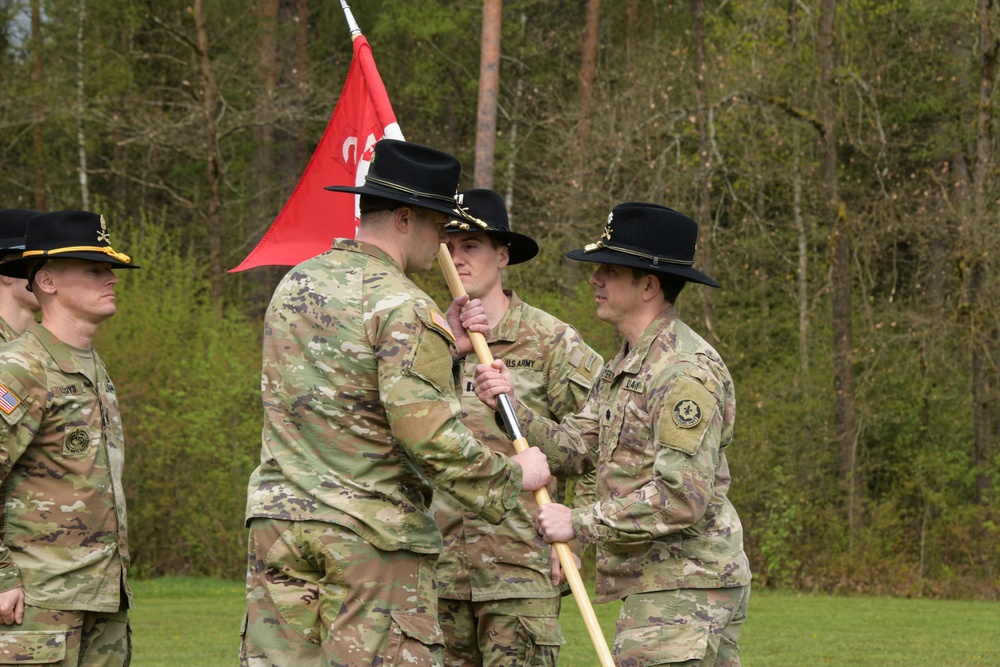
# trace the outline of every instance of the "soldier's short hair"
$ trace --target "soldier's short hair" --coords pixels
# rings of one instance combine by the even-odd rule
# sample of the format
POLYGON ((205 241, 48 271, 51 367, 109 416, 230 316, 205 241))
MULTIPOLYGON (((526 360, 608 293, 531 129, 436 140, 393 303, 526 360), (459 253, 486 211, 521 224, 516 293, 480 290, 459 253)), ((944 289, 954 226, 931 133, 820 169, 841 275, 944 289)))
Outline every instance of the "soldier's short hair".
POLYGON ((652 275, 657 278, 664 296, 665 300, 671 303, 676 303, 677 298, 687 281, 681 277, 660 272, 643 270, 634 267, 630 267, 633 275, 633 283, 637 282, 643 277, 647 275, 652 275))

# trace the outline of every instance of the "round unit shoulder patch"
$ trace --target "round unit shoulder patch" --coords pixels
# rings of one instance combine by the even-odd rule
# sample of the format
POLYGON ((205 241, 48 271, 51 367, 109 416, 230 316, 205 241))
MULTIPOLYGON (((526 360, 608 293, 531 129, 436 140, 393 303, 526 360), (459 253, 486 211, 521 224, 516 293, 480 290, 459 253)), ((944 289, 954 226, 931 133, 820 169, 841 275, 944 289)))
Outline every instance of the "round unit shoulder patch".
POLYGON ((697 402, 689 399, 684 399, 677 402, 674 406, 672 412, 672 418, 676 425, 681 428, 693 428, 701 422, 702 416, 702 411, 697 402))

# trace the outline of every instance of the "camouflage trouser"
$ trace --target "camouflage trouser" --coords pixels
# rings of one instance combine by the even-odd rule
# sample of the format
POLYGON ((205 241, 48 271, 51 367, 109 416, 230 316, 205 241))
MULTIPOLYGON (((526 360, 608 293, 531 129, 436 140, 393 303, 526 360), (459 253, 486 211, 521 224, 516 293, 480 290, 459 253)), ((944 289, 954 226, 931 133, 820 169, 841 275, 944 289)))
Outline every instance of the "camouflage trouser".
POLYGON ((635 594, 625 598, 617 624, 613 652, 615 663, 621 667, 646 667, 656 665, 671 665, 689 667, 740 667, 739 638, 742 624, 746 617, 750 588, 749 584, 744 587, 716 589, 684 589, 635 594))
POLYGON ((132 651, 131 636, 127 610, 112 613, 52 610, 25 605, 22 625, 0 625, 0 665, 19 664, 38 664, 56 667, 126 667, 130 664, 132 651))
POLYGON ((269 667, 273 665, 359 667, 406 665, 441 667, 443 638, 438 625, 435 570, 437 556, 403 551, 381 551, 342 526, 316 521, 294 522, 254 518, 250 524, 247 584, 247 603, 240 662, 245 667, 269 667))
POLYGON ((448 667, 465 667, 469 665, 481 665, 485 667, 555 667, 560 645, 565 644, 558 621, 560 596, 542 599, 532 598, 476 602, 464 600, 439 599, 439 620, 445 639, 444 664, 448 667))

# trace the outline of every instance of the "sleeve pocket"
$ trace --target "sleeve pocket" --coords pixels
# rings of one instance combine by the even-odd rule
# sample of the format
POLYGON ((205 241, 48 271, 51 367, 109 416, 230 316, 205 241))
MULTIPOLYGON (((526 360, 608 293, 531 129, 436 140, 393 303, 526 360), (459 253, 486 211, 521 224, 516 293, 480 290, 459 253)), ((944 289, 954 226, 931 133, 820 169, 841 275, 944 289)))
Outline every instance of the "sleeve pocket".
POLYGON ((697 452, 708 428, 712 423, 718 409, 716 397, 698 380, 682 375, 678 380, 665 399, 657 426, 657 439, 660 444, 691 456, 697 452))
POLYGON ((444 393, 453 385, 453 361, 451 356, 449 335, 450 329, 447 335, 425 309, 415 307, 415 312, 423 325, 416 345, 413 350, 409 372, 433 385, 439 392, 444 393))

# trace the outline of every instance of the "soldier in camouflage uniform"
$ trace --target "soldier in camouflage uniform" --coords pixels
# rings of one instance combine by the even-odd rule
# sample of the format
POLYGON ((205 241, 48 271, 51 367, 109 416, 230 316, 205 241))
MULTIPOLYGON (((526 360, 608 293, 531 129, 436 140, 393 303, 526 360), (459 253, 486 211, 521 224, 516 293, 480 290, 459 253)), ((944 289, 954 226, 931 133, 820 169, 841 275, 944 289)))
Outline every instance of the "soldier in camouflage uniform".
MULTIPOLYGON (((743 548, 741 523, 727 496, 731 480, 725 452, 733 437, 735 394, 729 371, 715 350, 677 317, 673 303, 686 281, 718 287, 712 279, 692 267, 697 235, 697 223, 672 210, 651 204, 631 203, 615 207, 598 242, 568 253, 569 258, 601 264, 589 280, 596 293, 597 317, 614 325, 625 341, 619 353, 604 368, 583 411, 556 424, 518 402, 516 410, 529 442, 545 443, 554 470, 585 472, 596 466, 596 483, 591 496, 578 497, 574 510, 558 504, 545 505, 534 512, 535 526, 547 542, 578 540, 597 545, 597 602, 623 599, 613 650, 617 665, 739 666, 739 633, 746 615, 751 576, 743 548)), ((511 387, 501 367, 481 366, 475 384, 477 395, 488 401, 511 387)))
MULTIPOLYGON (((6 343, 20 335, 35 318, 39 305, 34 293, 26 289, 27 280, 0 275, 0 343, 6 343)), ((1 209, 0 214, 0 262, 20 258, 24 247, 25 228, 29 219, 41 212, 24 209, 1 209)))
MULTIPOLYGON (((558 620, 561 590, 550 582, 550 548, 536 533, 530 519, 536 506, 532 494, 524 493, 520 505, 498 527, 489 524, 445 494, 436 494, 432 507, 444 538, 444 550, 438 562, 440 623, 445 637, 445 666, 454 667, 469 665, 554 667, 560 645, 564 643, 558 620)), ((503 289, 501 269, 535 257, 539 247, 530 237, 510 231, 507 212, 502 196, 490 190, 476 189, 459 194, 460 207, 479 224, 463 219, 452 220, 447 226, 449 251, 468 295, 483 302, 492 335, 487 339, 492 355, 506 361, 520 399, 540 414, 556 421, 582 407, 603 361, 572 327, 543 311, 526 304, 511 291, 503 289)), ((495 424, 494 415, 474 394, 472 384, 476 362, 473 356, 462 362, 462 422, 495 451, 510 452, 511 442, 495 424)))
POLYGON ((461 423, 453 373, 453 354, 462 355, 472 349, 462 326, 486 330, 482 306, 450 310, 447 318, 405 274, 429 270, 445 237, 444 226, 455 211, 460 165, 451 155, 413 144, 385 139, 377 143, 364 186, 329 188, 361 194, 358 239, 336 239, 332 249, 293 268, 277 287, 265 317, 262 391, 265 414, 260 465, 250 479, 246 514, 250 530, 246 617, 241 659, 243 665, 346 666, 441 665, 442 634, 438 625, 435 564, 443 542, 428 506, 435 487, 495 524, 517 507, 519 492, 542 487, 550 479, 544 457, 536 447, 510 458, 482 446, 461 423))
POLYGON ((129 563, 123 477, 124 439, 115 390, 104 364, 90 344, 100 323, 115 314, 115 268, 135 268, 129 257, 112 250, 104 217, 86 211, 62 211, 37 215, 29 223, 23 257, 0 264, 0 274, 28 280, 41 305, 41 324, 30 323, 25 333, 0 349, 0 474, 5 517, 0 540, 0 664, 40 664, 64 666, 108 667, 128 665, 132 656, 128 612, 133 602, 126 575, 129 563))

